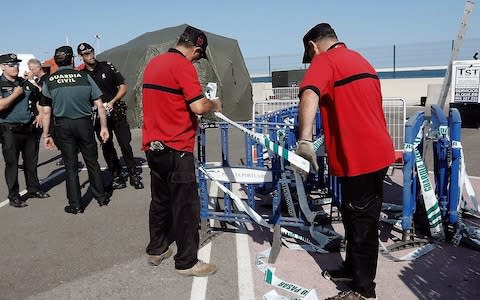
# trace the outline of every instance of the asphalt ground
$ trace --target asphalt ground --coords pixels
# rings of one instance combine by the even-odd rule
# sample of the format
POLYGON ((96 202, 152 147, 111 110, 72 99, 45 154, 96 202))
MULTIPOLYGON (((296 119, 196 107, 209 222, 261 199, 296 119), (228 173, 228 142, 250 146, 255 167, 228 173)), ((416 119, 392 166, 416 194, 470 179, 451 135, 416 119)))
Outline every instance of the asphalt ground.
MULTIPOLYGON (((0 203, 0 299, 248 299, 259 299, 273 287, 263 282, 263 274, 255 266, 255 255, 271 246, 272 232, 255 224, 212 224, 215 235, 200 250, 200 258, 217 264, 219 272, 207 278, 186 278, 175 274, 172 257, 157 267, 152 267, 146 263, 145 247, 148 241, 148 216, 150 179, 148 167, 144 164, 141 169, 146 189, 136 190, 131 186, 114 192, 111 203, 106 207, 100 207, 89 197, 86 171, 79 172, 85 203, 89 203, 84 214, 74 216, 63 212, 66 198, 63 168, 55 165, 59 155, 58 151, 48 151, 41 148, 39 163, 39 177, 51 197, 46 199, 28 199, 28 207, 20 209, 0 203)), ((456 247, 447 243, 441 243, 431 252, 411 262, 393 262, 380 255, 377 278, 377 294, 379 299, 480 299, 480 252, 462 246, 456 247)), ((334 295, 344 288, 322 278, 320 274, 322 270, 335 267, 340 263, 343 252, 322 254, 290 250, 283 246, 275 263, 276 275, 284 280, 316 291, 320 299, 334 295)), ((480 194, 479 178, 480 132, 475 129, 462 129, 462 139, 468 172, 472 179, 476 193, 480 194)), ((229 150, 231 164, 239 164, 243 154, 243 136, 233 133, 229 150)), ((385 200, 393 202, 401 196, 401 172, 395 169, 386 188, 390 191, 385 200)), ((220 161, 218 136, 211 136, 207 143, 207 161, 220 161)), ((390 244, 399 239, 399 233, 387 226, 383 226, 381 234, 384 243, 390 244)), ((134 129, 132 145, 139 162, 144 161, 144 155, 140 150, 141 131, 134 129)), ((1 199, 6 199, 7 193, 3 182, 0 191, 1 199)), ((24 188, 23 172, 19 172, 20 188, 24 188)), ((333 224, 334 229, 343 234, 342 225, 333 224)), ((394 254, 400 256, 413 249, 407 249, 394 254)), ((281 295, 293 295, 276 288, 281 295)), ((100 158, 101 165, 105 166, 104 160, 100 158)), ((0 169, 5 168, 1 160, 0 169)))

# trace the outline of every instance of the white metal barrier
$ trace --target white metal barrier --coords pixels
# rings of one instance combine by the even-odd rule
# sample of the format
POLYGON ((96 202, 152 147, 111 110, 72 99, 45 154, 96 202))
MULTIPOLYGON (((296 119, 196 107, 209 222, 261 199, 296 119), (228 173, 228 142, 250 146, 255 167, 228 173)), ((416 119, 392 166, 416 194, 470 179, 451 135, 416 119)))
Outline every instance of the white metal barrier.
POLYGON ((291 100, 298 99, 299 87, 282 87, 280 88, 267 88, 263 89, 263 93, 261 93, 259 97, 262 97, 259 99, 254 99, 254 101, 258 101, 281 100, 291 100))
MULTIPOLYGON (((403 150, 406 116, 406 105, 404 100, 400 98, 383 98, 383 108, 386 120, 388 130, 392 139, 396 150, 403 150)), ((255 122, 255 117, 261 115, 271 112, 289 107, 298 105, 299 101, 298 99, 281 100, 254 101, 252 109, 252 122, 255 122)), ((281 88, 284 89, 296 89, 294 88, 281 88)), ((298 86, 297 89, 297 96, 298 94, 298 86)))
POLYGON ((406 107, 405 100, 398 98, 383 98, 383 108, 388 130, 394 144, 395 150, 399 151, 403 151, 404 145, 405 128, 406 118, 406 107))
POLYGON ((289 107, 296 106, 298 106, 299 101, 298 99, 296 100, 272 100, 253 102, 252 113, 252 122, 255 122, 255 117, 258 116, 262 115, 275 111, 289 107))

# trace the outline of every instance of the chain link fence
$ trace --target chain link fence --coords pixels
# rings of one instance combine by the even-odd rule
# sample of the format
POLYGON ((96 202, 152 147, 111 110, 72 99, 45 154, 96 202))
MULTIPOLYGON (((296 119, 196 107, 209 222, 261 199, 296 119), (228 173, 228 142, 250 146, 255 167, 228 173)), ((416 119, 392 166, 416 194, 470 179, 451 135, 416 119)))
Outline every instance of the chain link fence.
MULTIPOLYGON (((445 41, 405 44, 354 49, 367 58, 376 69, 390 69, 394 71, 399 68, 426 67, 433 66, 445 66, 449 63, 454 44, 454 40, 445 41)), ((251 77, 260 76, 271 76, 271 72, 300 69, 305 69, 309 66, 301 63, 303 52, 297 54, 257 57, 249 57, 245 58, 247 68, 251 77)), ((473 55, 480 50, 480 38, 473 38, 471 39, 465 39, 459 55, 458 60, 466 60, 473 59, 473 55)))

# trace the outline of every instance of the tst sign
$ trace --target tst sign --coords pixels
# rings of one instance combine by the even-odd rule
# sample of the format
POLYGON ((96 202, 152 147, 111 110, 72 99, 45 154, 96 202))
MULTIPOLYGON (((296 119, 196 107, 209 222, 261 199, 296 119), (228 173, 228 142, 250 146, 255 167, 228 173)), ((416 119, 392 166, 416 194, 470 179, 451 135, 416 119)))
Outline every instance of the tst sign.
POLYGON ((479 103, 480 75, 480 61, 476 60, 469 60, 467 61, 454 61, 452 67, 452 82, 451 86, 452 90, 451 95, 451 102, 460 103, 479 103))

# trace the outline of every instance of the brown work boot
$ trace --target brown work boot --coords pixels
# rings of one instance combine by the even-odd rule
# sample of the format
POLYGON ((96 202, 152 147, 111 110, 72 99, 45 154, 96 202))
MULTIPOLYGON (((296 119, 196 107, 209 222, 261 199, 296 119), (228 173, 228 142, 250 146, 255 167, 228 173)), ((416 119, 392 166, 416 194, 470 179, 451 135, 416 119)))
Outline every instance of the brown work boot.
POLYGON ((165 252, 159 255, 149 255, 147 260, 149 264, 156 266, 160 265, 162 261, 168 258, 172 255, 173 252, 169 247, 165 252))
POLYGON ((375 297, 367 298, 356 292, 350 291, 345 291, 347 292, 342 292, 337 295, 333 297, 327 298, 324 300, 376 300, 377 298, 375 297))
POLYGON ((206 276, 213 274, 217 271, 217 269, 216 265, 208 263, 206 263, 200 260, 198 260, 198 262, 191 268, 183 270, 177 269, 176 268, 176 272, 182 275, 187 276, 195 276, 199 277, 206 276))

